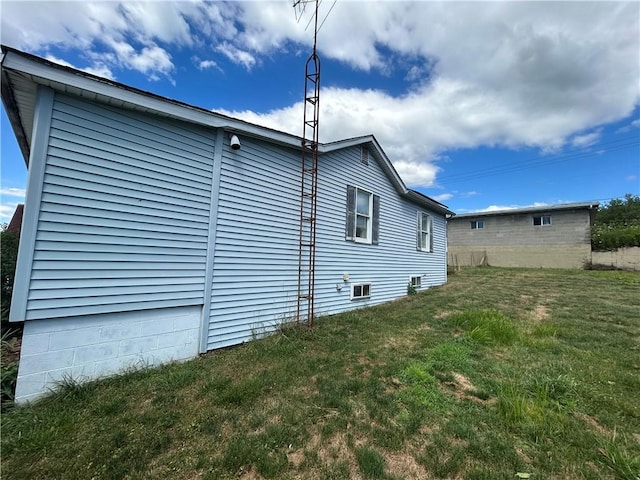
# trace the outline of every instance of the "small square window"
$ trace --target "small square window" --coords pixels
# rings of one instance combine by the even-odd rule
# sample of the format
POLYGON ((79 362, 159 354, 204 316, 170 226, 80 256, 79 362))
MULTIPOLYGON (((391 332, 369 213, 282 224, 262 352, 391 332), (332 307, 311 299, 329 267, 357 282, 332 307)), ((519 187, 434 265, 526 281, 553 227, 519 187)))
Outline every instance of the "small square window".
POLYGON ((536 226, 544 226, 551 225, 551 215, 542 215, 538 216, 534 216, 533 219, 533 225, 536 226))
POLYGON ((470 221, 471 229, 483 229, 484 227, 484 220, 477 220, 475 221, 470 221))
POLYGON ((411 286, 415 288, 420 288, 421 286, 421 276, 411 276, 410 279, 411 286))
POLYGON ((351 290, 351 300, 362 299, 370 298, 371 283, 363 283, 361 284, 353 284, 351 290))

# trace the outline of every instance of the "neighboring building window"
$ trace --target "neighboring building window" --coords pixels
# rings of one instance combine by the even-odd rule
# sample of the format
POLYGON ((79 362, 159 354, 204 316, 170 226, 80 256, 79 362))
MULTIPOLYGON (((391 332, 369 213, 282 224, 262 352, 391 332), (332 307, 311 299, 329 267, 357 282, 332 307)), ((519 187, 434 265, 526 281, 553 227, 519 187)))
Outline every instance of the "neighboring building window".
POLYGON ((379 234, 379 219, 380 197, 370 192, 360 188, 348 185, 347 190, 346 240, 362 243, 374 244, 378 244, 379 234))
POLYGON ((417 243, 417 250, 427 252, 431 252, 433 249, 432 222, 431 216, 424 212, 417 212, 417 231, 416 235, 417 243))
POLYGON ((416 288, 420 288, 421 286, 421 276, 411 276, 410 279, 410 283, 412 287, 416 288))
POLYGON ((471 226, 471 229, 483 229, 484 227, 484 220, 475 220, 477 221, 472 221, 470 222, 471 226))
POLYGON ((536 226, 542 226, 551 225, 551 215, 542 215, 538 216, 534 216, 533 219, 533 225, 536 226))
POLYGON ((361 147, 361 163, 364 165, 368 165, 369 163, 369 151, 365 146, 361 147))
POLYGON ((362 299, 370 298, 371 288, 371 283, 363 283, 361 284, 352 284, 351 289, 351 300, 362 299))

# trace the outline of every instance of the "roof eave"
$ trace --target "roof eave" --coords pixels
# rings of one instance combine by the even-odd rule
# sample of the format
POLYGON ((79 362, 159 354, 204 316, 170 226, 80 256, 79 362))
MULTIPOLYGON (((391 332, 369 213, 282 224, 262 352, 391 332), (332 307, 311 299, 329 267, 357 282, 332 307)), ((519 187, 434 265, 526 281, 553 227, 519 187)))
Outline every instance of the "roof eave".
POLYGON ((1 81, 2 101, 9 120, 9 122, 13 130, 25 163, 28 167, 30 147, 27 135, 21 120, 19 110, 15 99, 14 92, 5 70, 2 70, 1 81))
MULTIPOLYGON (((2 63, 3 73, 3 102, 5 97, 4 89, 5 69, 29 75, 33 82, 64 91, 64 87, 76 88, 94 95, 105 96, 153 113, 215 128, 219 128, 259 138, 265 138, 275 143, 296 148, 301 146, 300 137, 250 123, 178 101, 164 97, 68 67, 50 62, 44 59, 2 45, 4 56, 2 63)), ((14 104, 19 123, 19 112, 14 104)), ((17 132, 17 137, 23 133, 17 132)))

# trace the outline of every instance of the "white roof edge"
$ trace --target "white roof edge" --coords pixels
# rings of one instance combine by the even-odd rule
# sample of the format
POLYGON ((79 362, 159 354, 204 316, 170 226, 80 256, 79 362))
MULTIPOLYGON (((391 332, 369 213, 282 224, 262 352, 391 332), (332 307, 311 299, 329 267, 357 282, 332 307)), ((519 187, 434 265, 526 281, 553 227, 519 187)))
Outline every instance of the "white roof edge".
POLYGON ((486 216, 531 213, 540 213, 552 211, 576 209, 591 209, 599 206, 599 202, 596 201, 592 202, 581 202, 562 204, 550 205, 542 206, 505 209, 490 211, 473 212, 461 214, 455 214, 454 218, 466 218, 486 216))
MULTIPOLYGON (((83 90, 98 95, 102 95, 141 107, 145 109, 186 121, 216 128, 224 128, 231 131, 243 132, 252 136, 268 138, 274 142, 295 147, 300 147, 300 138, 294 135, 274 130, 222 115, 216 112, 196 107, 149 92, 142 91, 117 82, 108 80, 64 66, 45 64, 46 60, 35 60, 24 55, 31 55, 9 49, 4 54, 2 65, 4 69, 25 73, 43 81, 44 86, 49 82, 58 83, 83 90)), ((54 84, 49 86, 55 89, 54 84)))

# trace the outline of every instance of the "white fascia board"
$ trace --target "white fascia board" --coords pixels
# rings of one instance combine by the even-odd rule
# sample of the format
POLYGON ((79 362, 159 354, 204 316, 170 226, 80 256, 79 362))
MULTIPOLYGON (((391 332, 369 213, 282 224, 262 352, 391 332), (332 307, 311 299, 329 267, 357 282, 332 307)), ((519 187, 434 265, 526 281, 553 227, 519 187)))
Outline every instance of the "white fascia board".
POLYGON ((68 92, 68 89, 77 89, 101 96, 108 97, 144 110, 186 121, 215 128, 222 128, 226 130, 245 134, 253 137, 264 138, 283 145, 295 147, 300 147, 300 138, 289 134, 250 124, 246 122, 221 115, 211 111, 202 110, 177 101, 167 99, 148 92, 135 91, 128 87, 82 73, 50 66, 8 50, 3 61, 3 68, 30 75, 34 82, 48 86, 55 90, 68 92))

